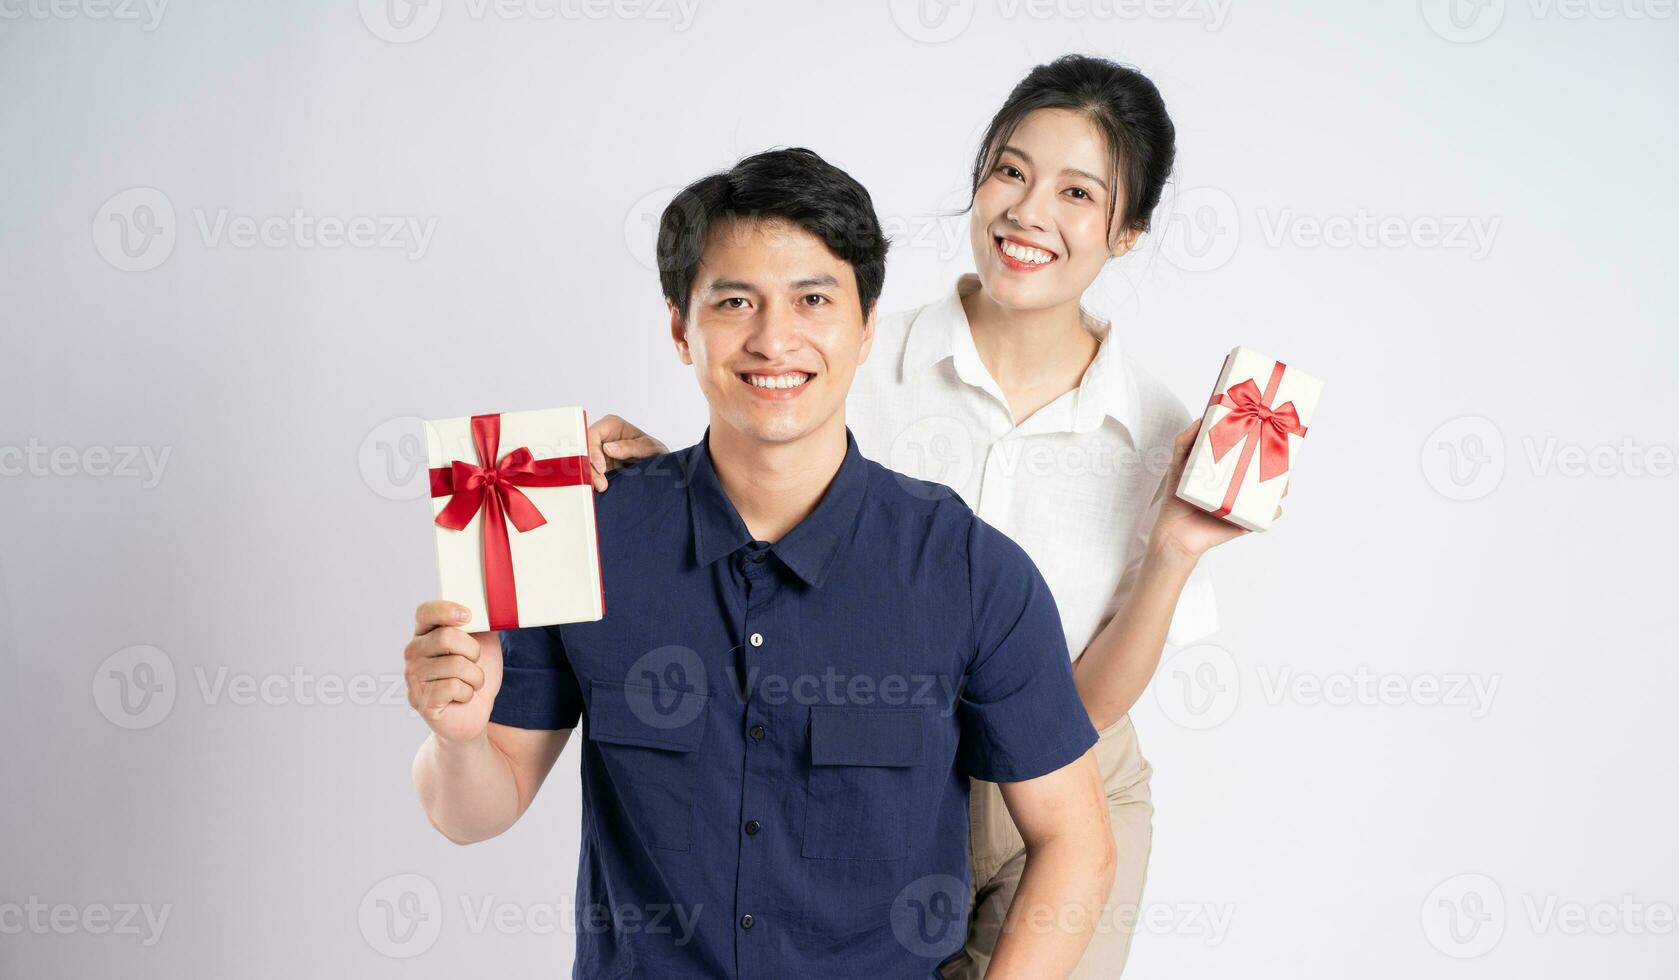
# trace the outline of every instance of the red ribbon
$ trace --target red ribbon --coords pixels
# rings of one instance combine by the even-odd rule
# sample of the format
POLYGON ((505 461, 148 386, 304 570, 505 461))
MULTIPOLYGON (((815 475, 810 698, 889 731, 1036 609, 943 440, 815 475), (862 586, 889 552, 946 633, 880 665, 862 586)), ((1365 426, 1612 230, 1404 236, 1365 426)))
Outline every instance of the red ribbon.
POLYGON ((1260 460, 1259 479, 1263 482, 1284 474, 1289 470, 1289 434, 1305 437, 1307 429, 1301 424, 1292 401, 1273 409, 1272 405, 1286 369, 1285 363, 1276 361, 1263 393, 1251 378, 1213 396, 1209 405, 1223 405, 1232 409, 1209 430, 1209 444, 1216 463, 1238 444, 1244 444, 1231 481, 1221 506, 1213 515, 1223 517, 1231 513, 1253 455, 1257 452, 1260 460))
POLYGON ((547 487, 583 485, 589 481, 590 465, 585 455, 535 459, 527 446, 515 449, 497 462, 501 422, 499 414, 472 416, 473 440, 482 465, 456 460, 447 467, 430 468, 431 497, 448 496, 452 498, 435 519, 436 525, 461 531, 482 511, 482 550, 489 630, 513 629, 519 627, 514 574, 507 523, 508 519, 522 533, 546 524, 546 519, 518 486, 547 487))

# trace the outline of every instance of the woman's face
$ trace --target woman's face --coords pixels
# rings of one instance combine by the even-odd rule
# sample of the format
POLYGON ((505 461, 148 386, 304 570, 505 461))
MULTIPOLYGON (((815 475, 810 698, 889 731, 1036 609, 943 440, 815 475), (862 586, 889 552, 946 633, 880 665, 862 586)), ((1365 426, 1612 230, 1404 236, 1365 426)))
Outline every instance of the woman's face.
MULTIPOLYGON (((1124 193, 1108 175, 1108 151, 1104 135, 1083 114, 1063 109, 1038 109, 1027 115, 1010 136, 990 174, 982 180, 975 195, 969 228, 978 275, 988 296, 1005 309, 1036 310, 1078 301, 1110 256, 1124 253, 1135 236, 1109 235, 1107 225, 1111 195, 1124 193)), ((1123 212, 1124 202, 1121 198, 1114 208, 1116 215, 1123 212)))

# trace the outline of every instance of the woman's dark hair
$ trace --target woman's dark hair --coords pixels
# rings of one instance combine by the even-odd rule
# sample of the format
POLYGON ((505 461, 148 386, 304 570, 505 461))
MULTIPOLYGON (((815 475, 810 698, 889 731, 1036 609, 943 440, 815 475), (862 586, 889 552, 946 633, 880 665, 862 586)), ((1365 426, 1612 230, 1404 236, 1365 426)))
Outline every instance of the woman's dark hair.
POLYGON ((1124 210, 1115 212, 1120 194, 1110 194, 1108 223, 1110 238, 1115 229, 1146 231, 1175 159, 1175 129, 1157 87, 1136 69, 1094 56, 1066 55, 1036 67, 1015 87, 991 121, 976 156, 971 180, 973 196, 995 168, 1001 151, 1025 116, 1038 109, 1065 109, 1083 114, 1105 135, 1109 153, 1110 186, 1122 190, 1124 210))
POLYGON ((818 237, 838 257, 852 266, 865 319, 883 288, 887 244, 869 194, 856 180, 809 149, 797 147, 767 151, 745 158, 728 171, 706 176, 679 192, 662 214, 657 241, 657 256, 663 293, 685 319, 688 313, 689 295, 710 229, 724 219, 782 219, 818 237))

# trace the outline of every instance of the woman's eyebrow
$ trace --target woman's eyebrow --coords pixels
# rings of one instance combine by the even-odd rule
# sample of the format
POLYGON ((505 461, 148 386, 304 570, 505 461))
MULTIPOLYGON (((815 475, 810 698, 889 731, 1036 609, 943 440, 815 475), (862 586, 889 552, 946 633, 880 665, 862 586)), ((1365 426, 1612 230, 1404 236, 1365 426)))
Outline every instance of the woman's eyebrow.
POLYGON ((1075 168, 1065 168, 1062 173, 1081 176, 1090 180, 1097 184, 1105 191, 1109 190, 1108 186, 1105 180, 1089 172, 1075 168))
MULTIPOLYGON (((1062 174, 1079 176, 1092 181, 1097 184, 1105 191, 1111 191, 1105 180, 1092 173, 1076 168, 1063 168, 1062 174)), ((1029 165, 1033 164, 1032 158, 1022 150, 1012 145, 1004 145, 999 152, 999 157, 1003 153, 1012 153, 1016 155, 1029 165)))

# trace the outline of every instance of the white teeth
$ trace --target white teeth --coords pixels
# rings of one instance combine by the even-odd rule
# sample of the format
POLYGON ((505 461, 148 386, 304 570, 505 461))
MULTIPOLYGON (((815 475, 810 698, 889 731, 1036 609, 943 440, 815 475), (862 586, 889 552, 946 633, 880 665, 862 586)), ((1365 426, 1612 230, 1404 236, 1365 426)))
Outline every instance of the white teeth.
POLYGON ((1020 245, 1006 239, 1000 239, 1000 247, 1003 253, 1019 261, 1035 264, 1044 264, 1054 259, 1054 255, 1044 250, 1020 245))
POLYGON ((756 387, 779 389, 797 387, 808 381, 811 375, 799 372, 769 376, 750 374, 745 375, 749 383, 756 387))

